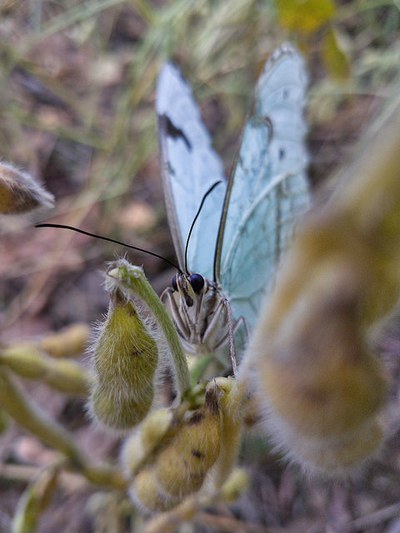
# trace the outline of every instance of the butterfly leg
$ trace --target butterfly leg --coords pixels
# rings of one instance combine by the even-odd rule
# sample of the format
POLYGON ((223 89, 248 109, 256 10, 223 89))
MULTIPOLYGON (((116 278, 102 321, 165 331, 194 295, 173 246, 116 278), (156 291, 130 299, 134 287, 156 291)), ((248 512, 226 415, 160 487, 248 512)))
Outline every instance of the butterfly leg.
POLYGON ((240 319, 234 323, 229 302, 226 298, 221 298, 216 307, 212 318, 208 324, 202 340, 205 345, 212 346, 212 351, 216 351, 228 344, 229 346, 229 352, 232 364, 232 369, 235 376, 237 372, 237 363, 234 336, 238 330, 245 322, 243 318, 240 319), (227 331, 222 337, 218 338, 218 334, 222 331, 227 331))
POLYGON ((171 287, 167 287, 163 292, 160 298, 162 302, 168 309, 172 317, 178 331, 179 336, 182 338, 188 338, 190 331, 188 327, 186 322, 183 320, 181 311, 173 295, 175 292, 171 287))
POLYGON ((241 316, 233 325, 231 321, 232 327, 228 326, 228 330, 226 333, 215 346, 215 350, 219 350, 226 345, 229 344, 230 357, 232 362, 232 368, 235 375, 236 375, 237 369, 236 349, 234 337, 239 330, 244 327, 246 339, 248 338, 248 330, 246 320, 241 316))
MULTIPOLYGON (((234 336, 241 327, 244 326, 245 328, 246 333, 246 337, 248 337, 248 331, 245 319, 242 317, 235 322, 232 332, 234 336)), ((217 350, 221 349, 221 348, 227 344, 228 344, 229 338, 229 330, 220 340, 216 345, 215 348, 217 350)))

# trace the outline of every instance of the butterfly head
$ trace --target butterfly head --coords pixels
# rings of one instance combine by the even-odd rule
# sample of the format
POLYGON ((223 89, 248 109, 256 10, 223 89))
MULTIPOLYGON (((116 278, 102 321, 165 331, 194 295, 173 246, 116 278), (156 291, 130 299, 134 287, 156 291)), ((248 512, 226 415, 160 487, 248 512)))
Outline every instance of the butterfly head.
POLYGON ((178 292, 184 299, 188 307, 192 307, 195 299, 203 294, 207 289, 207 280, 201 275, 197 273, 188 274, 182 273, 177 273, 173 278, 171 283, 173 290, 178 292))

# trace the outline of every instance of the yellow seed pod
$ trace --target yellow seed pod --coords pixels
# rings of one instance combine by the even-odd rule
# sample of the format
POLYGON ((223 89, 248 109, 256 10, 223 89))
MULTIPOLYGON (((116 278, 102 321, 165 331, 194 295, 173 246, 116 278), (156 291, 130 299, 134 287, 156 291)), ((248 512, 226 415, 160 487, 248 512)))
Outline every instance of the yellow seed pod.
POLYGON ((163 512, 171 509, 181 502, 180 498, 175 498, 166 495, 160 491, 154 469, 152 467, 148 467, 141 470, 136 476, 129 489, 129 495, 134 504, 143 512, 163 512))
POLYGON ((172 411, 167 408, 161 408, 150 414, 143 422, 140 429, 142 444, 143 442, 143 447, 146 453, 150 453, 161 441, 169 429, 172 423, 173 417, 172 411))
POLYGON ((146 455, 142 441, 140 432, 135 430, 132 434, 127 437, 123 445, 120 456, 120 461, 124 471, 125 477, 129 479, 135 474, 137 470, 145 461, 146 455))
POLYGON ((121 462, 128 477, 132 476, 152 452, 160 443, 170 427, 173 419, 173 413, 165 407, 148 414, 147 416, 133 434, 127 438, 123 446, 121 454, 121 462))
POLYGON ((47 335, 38 342, 39 347, 53 357, 58 358, 68 358, 77 356, 83 353, 87 344, 90 332, 89 327, 85 324, 77 323, 69 326, 56 333, 47 335))
POLYGON ((247 489, 249 485, 249 476, 247 472, 242 468, 234 468, 221 488, 220 493, 223 500, 228 503, 234 501, 244 493, 247 489))
POLYGON ((217 377, 213 381, 220 391, 220 396, 219 403, 222 416, 221 447, 221 452, 217 461, 213 468, 211 479, 214 487, 217 491, 223 485, 231 474, 236 462, 239 451, 242 429, 243 416, 248 398, 246 385, 242 381, 229 377, 217 377))
POLYGON ((100 333, 94 348, 92 360, 96 379, 91 393, 89 406, 91 412, 95 418, 107 426, 117 429, 126 430, 134 426, 144 418, 152 405, 154 390, 153 381, 158 362, 158 350, 156 342, 149 333, 132 302, 125 299, 117 288, 111 295, 111 301, 107 319, 101 328, 100 333))
POLYGON ((33 345, 29 343, 19 343, 8 347, 1 351, 0 356, 0 363, 6 365, 12 370, 23 377, 30 379, 39 379, 53 387, 63 392, 76 394, 87 395, 90 379, 79 364, 75 362, 62 359, 56 361, 44 354, 33 345))
POLYGON ((168 496, 177 497, 182 497, 197 491, 202 485, 206 475, 219 456, 221 444, 221 416, 219 404, 220 391, 213 382, 207 387, 204 406, 186 415, 181 426, 171 441, 159 454, 154 463, 154 468, 160 490, 168 496))

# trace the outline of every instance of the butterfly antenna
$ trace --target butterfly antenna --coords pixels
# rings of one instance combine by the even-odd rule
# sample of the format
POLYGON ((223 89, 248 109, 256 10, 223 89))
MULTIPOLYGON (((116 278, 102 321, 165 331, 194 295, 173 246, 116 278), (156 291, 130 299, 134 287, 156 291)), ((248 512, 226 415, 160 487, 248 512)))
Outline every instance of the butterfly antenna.
POLYGON ((201 212, 204 205, 206 199, 209 195, 218 185, 222 183, 222 180, 218 180, 207 190, 203 197, 197 212, 194 218, 190 228, 186 242, 185 248, 184 261, 185 271, 187 275, 188 273, 187 262, 188 248, 193 229, 198 218, 201 212))
POLYGON ((39 228, 46 227, 65 229, 73 231, 87 236, 121 245, 125 247, 159 258, 173 267, 177 270, 182 274, 181 269, 177 265, 166 258, 154 252, 147 250, 131 245, 125 243, 114 239, 103 236, 89 232, 72 226, 61 224, 44 223, 42 224, 37 224, 34 226, 39 228))

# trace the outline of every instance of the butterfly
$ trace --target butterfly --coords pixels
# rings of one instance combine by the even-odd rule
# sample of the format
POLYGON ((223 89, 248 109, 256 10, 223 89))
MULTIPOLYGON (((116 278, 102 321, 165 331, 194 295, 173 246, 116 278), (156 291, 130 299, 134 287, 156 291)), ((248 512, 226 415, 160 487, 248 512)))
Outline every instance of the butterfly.
POLYGON ((233 351, 235 332, 244 327, 250 334, 256 322, 262 300, 272 284, 277 265, 292 236, 294 218, 310 203, 306 172, 308 157, 304 139, 307 130, 304 112, 308 79, 303 58, 292 45, 286 44, 276 50, 266 64, 256 86, 253 105, 245 126, 235 170, 228 181, 225 177, 222 162, 212 147, 210 136, 202 121, 190 87, 174 64, 166 62, 158 77, 156 99, 164 192, 168 219, 180 270, 161 297, 174 321, 185 351, 190 354, 214 353, 228 344, 233 351))

